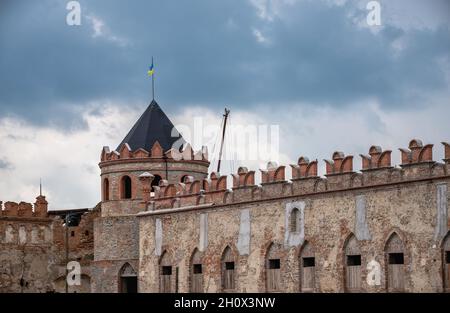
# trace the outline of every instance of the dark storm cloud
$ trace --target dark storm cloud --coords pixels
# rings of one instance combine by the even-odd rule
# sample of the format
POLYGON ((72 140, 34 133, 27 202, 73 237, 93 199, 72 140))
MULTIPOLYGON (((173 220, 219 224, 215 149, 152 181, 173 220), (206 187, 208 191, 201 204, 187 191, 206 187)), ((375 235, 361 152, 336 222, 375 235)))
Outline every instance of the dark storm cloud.
POLYGON ((82 26, 66 26, 66 1, 2 1, 0 17, 0 114, 19 115, 36 124, 54 123, 65 126, 80 125, 73 107, 85 105, 91 101, 109 99, 123 103, 150 101, 150 81, 145 74, 152 55, 155 55, 157 100, 166 108, 178 108, 191 104, 201 104, 220 107, 226 104, 244 108, 260 104, 272 106, 299 102, 340 106, 361 101, 369 97, 378 99, 384 107, 417 105, 425 95, 448 90, 444 69, 438 61, 449 57, 450 39, 448 28, 403 30, 386 24, 379 34, 372 34, 369 29, 359 27, 348 18, 349 2, 344 6, 330 6, 318 1, 301 1, 289 7, 269 22, 258 17, 256 9, 249 2, 240 0, 228 1, 80 1, 83 15, 82 26), (86 16, 95 16, 105 23, 103 35, 93 36, 92 20, 86 16), (396 55, 392 47, 393 41, 405 39, 405 48, 396 55), (267 42, 259 42, 254 34, 258 30, 267 42))

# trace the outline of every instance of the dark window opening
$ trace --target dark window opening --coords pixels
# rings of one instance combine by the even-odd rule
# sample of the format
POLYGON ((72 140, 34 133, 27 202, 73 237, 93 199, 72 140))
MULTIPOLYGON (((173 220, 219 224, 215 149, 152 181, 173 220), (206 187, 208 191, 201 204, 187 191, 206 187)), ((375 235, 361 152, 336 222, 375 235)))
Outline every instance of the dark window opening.
POLYGON ((446 251, 446 264, 450 264, 450 251, 446 251))
POLYGON ((71 237, 74 237, 75 236, 75 232, 73 231, 71 231, 71 237))
POLYGON ((193 273, 196 274, 202 274, 202 264, 194 264, 193 267, 193 273))
POLYGON ((235 266, 234 262, 225 262, 225 266, 226 270, 234 270, 235 266))
POLYGON ((133 276, 135 277, 121 277, 121 292, 124 293, 137 293, 137 277, 133 276))
POLYGON ((306 257, 304 258, 303 259, 303 267, 314 267, 315 265, 315 258, 313 257, 306 257))
POLYGON ((122 198, 125 199, 131 199, 132 197, 132 185, 131 178, 128 176, 126 176, 122 178, 122 198))
POLYGON ((89 231, 87 229, 85 232, 85 236, 89 236, 89 231))
POLYGON ((179 276, 179 269, 180 268, 176 267, 176 271, 175 284, 175 293, 178 293, 179 276))
POLYGON ((160 178, 162 177, 158 175, 154 175, 154 178, 151 184, 152 189, 151 192, 154 192, 155 191, 153 187, 155 186, 159 186, 159 184, 162 178, 160 178))
POLYGON ((185 175, 181 177, 180 181, 181 183, 185 183, 185 180, 188 175, 185 175))
POLYGON ((110 180, 106 179, 104 181, 104 201, 108 201, 109 199, 109 181, 110 180))
POLYGON ((172 266, 163 266, 162 269, 162 275, 172 275, 172 266))
POLYGON ((268 268, 271 269, 280 269, 280 259, 270 259, 268 264, 268 268))
POLYGON ((347 265, 350 266, 360 266, 361 264, 361 255, 348 255, 347 258, 347 265))
POLYGON ((389 264, 404 264, 404 257, 403 253, 389 253, 389 264))

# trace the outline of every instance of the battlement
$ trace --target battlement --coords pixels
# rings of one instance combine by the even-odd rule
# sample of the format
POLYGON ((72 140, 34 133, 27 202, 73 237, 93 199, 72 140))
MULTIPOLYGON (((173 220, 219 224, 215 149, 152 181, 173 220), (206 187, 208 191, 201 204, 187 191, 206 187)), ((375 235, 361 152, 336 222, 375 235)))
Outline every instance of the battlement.
POLYGON ((297 164, 290 165, 292 172, 292 180, 286 180, 286 166, 279 166, 273 162, 269 162, 266 169, 261 170, 261 185, 255 185, 255 171, 250 171, 244 167, 240 167, 236 174, 232 174, 232 188, 227 187, 227 176, 221 176, 217 173, 211 173, 209 179, 195 180, 190 176, 186 177, 183 183, 170 184, 163 179, 152 195, 148 192, 151 180, 142 185, 143 194, 149 194, 144 199, 143 209, 152 210, 188 207, 211 203, 218 205, 292 196, 297 196, 337 191, 342 191, 400 183, 404 183, 433 178, 450 178, 450 144, 443 142, 445 152, 444 163, 433 161, 432 153, 433 145, 429 144, 424 146, 420 140, 414 139, 409 144, 409 149, 401 149, 401 163, 399 168, 391 165, 391 150, 383 150, 378 146, 371 146, 367 155, 361 154, 362 167, 359 173, 353 170, 353 156, 337 151, 332 154, 331 160, 323 160, 326 164, 326 172, 325 177, 318 176, 318 160, 310 161, 304 156, 300 157, 297 164))
POLYGON ((40 195, 36 199, 34 205, 30 203, 24 202, 17 203, 9 201, 4 203, 0 200, 0 217, 21 217, 25 218, 42 217, 48 217, 48 202, 46 201, 45 196, 40 195))
POLYGON ((157 140, 149 151, 144 150, 146 149, 140 148, 133 151, 128 143, 125 143, 120 146, 119 151, 113 150, 112 152, 108 146, 103 147, 101 154, 101 163, 114 161, 135 159, 146 160, 154 160, 159 161, 162 159, 174 161, 192 161, 190 160, 208 162, 208 151, 206 146, 203 146, 201 150, 197 151, 193 150, 190 144, 184 145, 182 150, 178 151, 173 148, 165 152, 157 140))

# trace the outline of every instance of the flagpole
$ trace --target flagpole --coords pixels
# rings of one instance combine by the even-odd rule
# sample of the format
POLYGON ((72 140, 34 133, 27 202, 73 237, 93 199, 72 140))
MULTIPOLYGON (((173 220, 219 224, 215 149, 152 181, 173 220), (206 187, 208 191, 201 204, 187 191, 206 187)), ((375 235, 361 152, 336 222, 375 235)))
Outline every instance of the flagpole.
MULTIPOLYGON (((155 99, 154 94, 154 71, 152 74, 152 96, 153 100, 155 99)), ((152 66, 154 66, 153 59, 153 55, 152 58, 152 66)))

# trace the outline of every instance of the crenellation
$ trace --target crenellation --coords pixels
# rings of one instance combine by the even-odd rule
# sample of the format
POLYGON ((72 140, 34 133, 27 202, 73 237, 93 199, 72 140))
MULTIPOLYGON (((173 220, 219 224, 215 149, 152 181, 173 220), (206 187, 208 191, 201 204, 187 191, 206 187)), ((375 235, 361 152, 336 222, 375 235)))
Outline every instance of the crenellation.
POLYGON ((392 151, 390 150, 382 151, 381 146, 372 146, 369 150, 369 156, 361 154, 362 162, 362 171, 373 170, 371 169, 387 168, 391 167, 391 155, 392 151))
POLYGON ((297 165, 293 164, 290 165, 292 170, 292 180, 308 178, 317 176, 317 167, 318 163, 317 159, 313 161, 310 162, 308 158, 301 156, 298 160, 298 161, 297 165))
POLYGON ((194 206, 198 203, 204 203, 208 202, 220 204, 238 203, 260 199, 268 199, 298 195, 304 195, 325 192, 337 191, 381 185, 430 177, 439 177, 447 175, 447 164, 436 163, 430 159, 432 155, 432 145, 422 146, 420 140, 411 140, 409 147, 412 155, 416 156, 420 162, 403 164, 401 168, 391 167, 391 150, 383 150, 378 146, 371 146, 368 155, 362 155, 362 167, 361 172, 353 172, 353 156, 347 156, 338 151, 332 154, 332 160, 325 160, 327 165, 325 178, 317 176, 317 160, 311 162, 305 157, 299 157, 297 165, 291 165, 292 171, 292 178, 289 182, 285 180, 285 166, 279 166, 273 162, 268 162, 266 170, 261 170, 261 186, 255 186, 255 172, 241 166, 236 174, 232 174, 233 182, 232 189, 227 190, 227 177, 218 175, 212 171, 209 179, 196 180, 191 175, 184 176, 184 182, 169 186, 166 180, 160 181, 159 187, 155 187, 155 191, 153 199, 156 208, 162 207, 167 208, 166 198, 178 197, 180 207, 194 206), (200 201, 199 196, 202 191, 202 196, 200 201))
POLYGON ((33 207, 31 203, 21 202, 18 205, 17 212, 17 216, 22 217, 32 217, 33 215, 33 207))
POLYGON ((7 202, 5 202, 4 207, 3 215, 6 216, 18 216, 18 203, 9 201, 7 202))
POLYGON ((442 142, 442 143, 444 146, 444 157, 443 161, 447 164, 450 164, 450 144, 447 142, 442 142))

